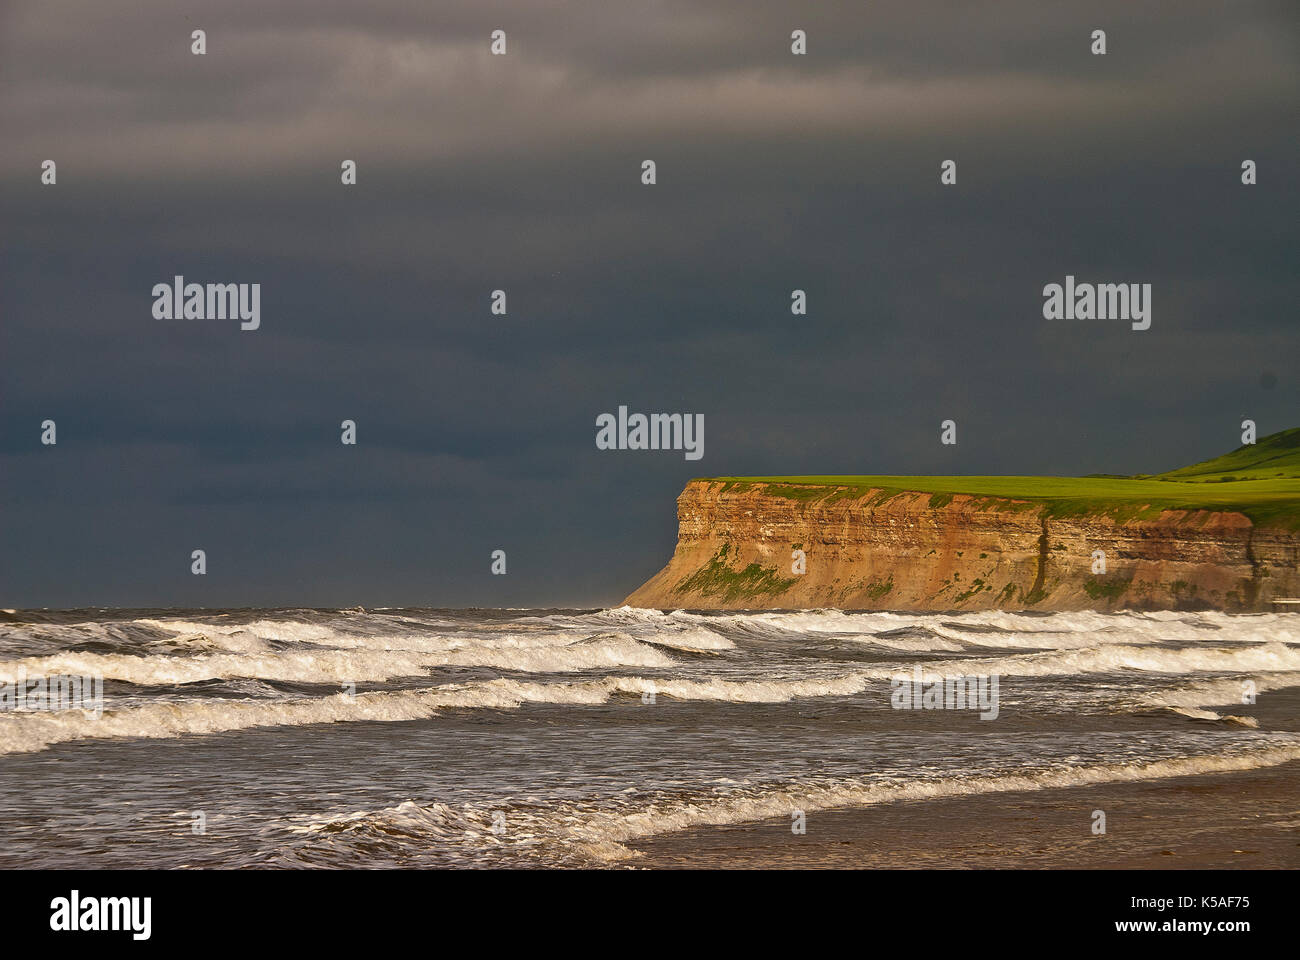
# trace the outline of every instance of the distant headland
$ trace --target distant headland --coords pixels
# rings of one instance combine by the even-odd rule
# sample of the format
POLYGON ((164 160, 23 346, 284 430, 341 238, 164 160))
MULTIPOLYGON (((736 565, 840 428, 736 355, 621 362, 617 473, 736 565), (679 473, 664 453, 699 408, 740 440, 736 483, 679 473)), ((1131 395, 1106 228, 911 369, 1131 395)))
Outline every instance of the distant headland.
POLYGON ((1157 475, 1064 477, 1038 476, 846 476, 716 477, 691 480, 678 498, 679 541, 669 563, 624 601, 629 605, 654 608, 745 609, 1045 610, 1210 609, 1239 612, 1297 609, 1273 601, 1300 596, 1300 427, 1267 436, 1214 459, 1157 475))

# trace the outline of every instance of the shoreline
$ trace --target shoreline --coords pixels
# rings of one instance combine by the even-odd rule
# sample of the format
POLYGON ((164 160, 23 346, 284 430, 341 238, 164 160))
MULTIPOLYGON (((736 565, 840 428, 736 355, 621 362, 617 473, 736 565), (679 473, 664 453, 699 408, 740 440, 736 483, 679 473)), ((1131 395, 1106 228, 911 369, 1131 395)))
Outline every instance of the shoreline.
POLYGON ((625 864, 638 869, 1300 869, 1300 764, 1299 760, 1271 767, 1235 772, 887 803, 868 807, 808 812, 805 835, 793 835, 789 818, 699 828, 626 843, 640 854, 625 864), (1092 835, 1093 810, 1106 812, 1106 835, 1092 835))

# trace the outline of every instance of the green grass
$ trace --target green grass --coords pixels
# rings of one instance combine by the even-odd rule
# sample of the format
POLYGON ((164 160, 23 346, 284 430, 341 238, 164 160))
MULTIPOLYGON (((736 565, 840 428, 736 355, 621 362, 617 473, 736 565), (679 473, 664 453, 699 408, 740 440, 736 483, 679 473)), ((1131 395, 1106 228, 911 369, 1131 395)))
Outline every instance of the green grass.
POLYGON ((1157 479, 1173 481, 1208 483, 1256 480, 1274 480, 1300 477, 1300 427, 1261 438, 1256 444, 1240 447, 1232 452, 1216 458, 1159 475, 1157 479))
POLYGON ((893 590, 894 586, 894 582, 891 575, 888 580, 883 581, 878 579, 874 579, 865 585, 865 592, 872 598, 878 600, 893 590))
POLYGON ((773 596, 785 592, 796 582, 796 577, 782 578, 777 570, 752 563, 739 570, 733 570, 728 564, 727 559, 729 548, 725 543, 705 565, 689 576, 679 581, 674 589, 678 592, 696 592, 705 597, 720 597, 729 602, 759 596, 773 596))
POLYGON ((742 489, 754 484, 776 484, 767 492, 803 501, 857 498, 874 489, 873 503, 877 504, 907 492, 930 493, 932 507, 943 506, 957 493, 990 499, 983 506, 994 509, 1018 509, 1005 500, 1025 501, 1020 509, 1041 506, 1051 517, 1103 513, 1119 521, 1156 517, 1163 509, 1229 511, 1243 512, 1257 524, 1300 529, 1300 427, 1271 435, 1217 458, 1155 476, 1121 477, 1106 474, 1083 477, 1021 476, 773 476, 700 478, 742 489))
POLYGON ((1131 584, 1132 577, 1127 580, 1118 579, 1102 581, 1088 580, 1084 582, 1084 589, 1092 599, 1104 598, 1111 601, 1116 600, 1126 592, 1131 584))

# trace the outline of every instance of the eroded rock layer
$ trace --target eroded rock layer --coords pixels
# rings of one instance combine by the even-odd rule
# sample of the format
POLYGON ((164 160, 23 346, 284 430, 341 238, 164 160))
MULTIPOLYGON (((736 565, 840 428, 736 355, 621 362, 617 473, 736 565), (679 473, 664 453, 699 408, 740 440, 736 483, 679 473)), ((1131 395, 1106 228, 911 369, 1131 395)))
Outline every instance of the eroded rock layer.
POLYGON ((1068 512, 1041 501, 760 482, 742 484, 702 480, 689 483, 678 499, 679 538, 671 562, 624 601, 633 606, 660 608, 816 608, 918 610, 980 610, 993 608, 1052 610, 1184 609, 1269 610, 1275 597, 1300 597, 1300 538, 1294 530, 1257 526, 1243 513, 1205 510, 1068 512), (806 554, 805 573, 796 572, 796 550, 806 554), (1104 553, 1105 573, 1099 571, 1097 551, 1104 553))

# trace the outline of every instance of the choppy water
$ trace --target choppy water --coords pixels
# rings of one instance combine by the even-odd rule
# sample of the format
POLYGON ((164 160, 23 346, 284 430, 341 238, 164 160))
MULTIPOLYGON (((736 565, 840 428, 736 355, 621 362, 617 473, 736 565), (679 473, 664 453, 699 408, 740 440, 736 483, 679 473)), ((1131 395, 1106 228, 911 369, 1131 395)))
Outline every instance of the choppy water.
POLYGON ((599 611, 297 610, 12 612, 0 615, 0 685, 49 674, 103 677, 104 712, 0 711, 0 867, 586 865, 636 863, 628 842, 702 825, 736 823, 822 809, 958 795, 1244 770, 1300 759, 1300 725, 1288 716, 1261 724, 1241 694, 1250 680, 1261 701, 1300 685, 1300 616, 1193 613, 923 615, 826 611, 708 615, 625 609, 599 611), (999 675, 999 716, 983 721, 974 710, 893 710, 890 680, 920 664, 925 676, 999 675))

